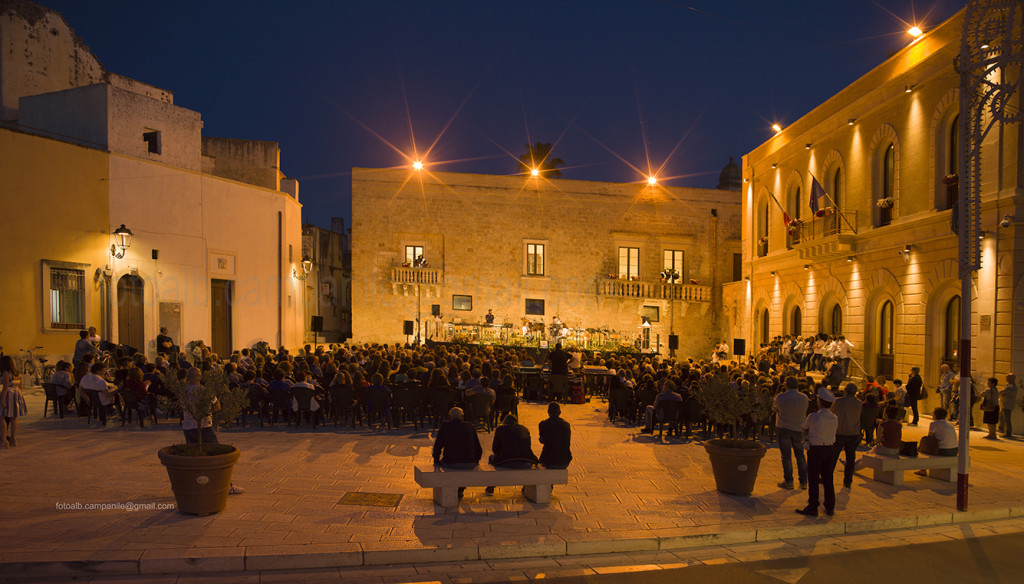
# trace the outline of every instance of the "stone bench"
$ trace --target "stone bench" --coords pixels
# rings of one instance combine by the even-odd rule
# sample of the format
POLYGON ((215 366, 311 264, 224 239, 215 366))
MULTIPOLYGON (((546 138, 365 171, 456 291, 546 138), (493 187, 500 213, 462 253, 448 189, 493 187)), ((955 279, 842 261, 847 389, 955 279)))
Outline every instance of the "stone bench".
POLYGON ((858 465, 872 469, 874 480, 902 487, 904 483, 904 472, 910 470, 925 470, 930 477, 950 482, 956 482, 956 470, 958 458, 954 456, 934 456, 921 454, 917 457, 887 456, 867 453, 858 460, 858 465))
POLYGON ((550 503, 553 484, 568 484, 568 469, 502 469, 482 465, 472 469, 449 469, 433 466, 414 466, 414 476, 416 483, 422 487, 433 488, 433 501, 444 507, 453 507, 458 505, 458 489, 464 487, 513 486, 524 486, 523 491, 527 498, 536 503, 545 504, 550 503))

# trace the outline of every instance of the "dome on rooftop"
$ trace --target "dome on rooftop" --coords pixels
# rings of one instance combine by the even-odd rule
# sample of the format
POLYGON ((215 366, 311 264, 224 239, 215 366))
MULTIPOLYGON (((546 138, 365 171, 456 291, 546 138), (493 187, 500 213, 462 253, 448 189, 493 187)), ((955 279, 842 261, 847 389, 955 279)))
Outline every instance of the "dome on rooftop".
POLYGON ((734 162, 734 158, 730 157, 728 164, 722 170, 720 174, 719 185, 715 188, 722 190, 740 191, 742 188, 742 173, 740 167, 734 162))

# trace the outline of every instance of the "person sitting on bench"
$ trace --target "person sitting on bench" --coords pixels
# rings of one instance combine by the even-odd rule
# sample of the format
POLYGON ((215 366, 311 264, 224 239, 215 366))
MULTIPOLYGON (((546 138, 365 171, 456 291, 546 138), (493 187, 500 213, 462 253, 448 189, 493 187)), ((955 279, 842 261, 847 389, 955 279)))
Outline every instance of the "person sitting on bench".
MULTIPOLYGON (((503 420, 502 425, 495 430, 492 445, 493 454, 489 458, 489 463, 497 468, 514 469, 531 469, 539 462, 532 450, 530 432, 526 427, 518 423, 517 417, 509 413, 503 420)), ((493 495, 495 487, 489 485, 486 489, 486 494, 493 495)))
MULTIPOLYGON (((464 413, 461 408, 453 407, 448 414, 449 419, 441 424, 437 434, 433 448, 433 455, 434 465, 449 469, 471 469, 477 466, 482 456, 482 449, 475 429, 472 424, 464 421, 464 413)), ((461 500, 465 488, 461 487, 458 495, 461 500)))

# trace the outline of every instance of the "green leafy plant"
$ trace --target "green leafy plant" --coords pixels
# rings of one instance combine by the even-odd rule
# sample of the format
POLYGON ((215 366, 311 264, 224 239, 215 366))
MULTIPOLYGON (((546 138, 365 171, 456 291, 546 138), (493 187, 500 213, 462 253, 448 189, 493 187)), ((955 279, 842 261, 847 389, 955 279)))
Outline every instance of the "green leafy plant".
MULTIPOLYGON (((225 426, 237 418, 243 408, 246 398, 246 390, 240 387, 230 387, 222 370, 209 370, 202 374, 201 385, 194 387, 190 392, 187 380, 179 378, 175 371, 165 375, 163 381, 164 385, 175 397, 180 409, 199 421, 212 415, 214 429, 225 426), (215 407, 215 403, 219 404, 219 409, 215 407)), ((183 451, 175 453, 186 455, 206 455, 220 453, 212 451, 216 445, 203 446, 202 435, 200 431, 197 445, 175 445, 175 449, 183 451)))
POLYGON ((699 390, 694 396, 702 406, 704 414, 711 420, 717 424, 730 426, 734 437, 738 436, 738 430, 739 420, 745 415, 756 416, 758 420, 771 415, 771 400, 765 393, 758 389, 754 388, 746 392, 741 392, 734 389, 727 376, 720 374, 707 376, 701 381, 699 390))

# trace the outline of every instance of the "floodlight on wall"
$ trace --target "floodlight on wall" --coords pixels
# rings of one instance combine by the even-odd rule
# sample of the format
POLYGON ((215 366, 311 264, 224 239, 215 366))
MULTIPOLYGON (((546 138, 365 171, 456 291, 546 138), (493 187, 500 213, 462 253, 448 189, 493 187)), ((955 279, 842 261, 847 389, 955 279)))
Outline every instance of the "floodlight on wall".
POLYGON ((856 118, 849 118, 848 121, 848 125, 854 125, 856 122, 856 118))
POLYGON ((773 163, 771 166, 772 169, 777 169, 778 167, 778 163, 773 163))
POLYGON ((916 84, 909 84, 905 86, 905 92, 907 93, 911 93, 916 86, 916 84))
POLYGON ((129 229, 123 224, 113 232, 114 242, 111 246, 110 251, 115 258, 120 259, 124 257, 126 250, 130 247, 133 235, 130 229, 129 229))
POLYGON ((848 256, 846 261, 848 262, 852 262, 855 260, 855 256, 851 256, 853 255, 849 256, 848 256))
POLYGON ((773 123, 771 127, 773 131, 777 132, 775 133, 780 133, 783 129, 781 125, 777 123, 773 123))
POLYGON ((1002 228, 1007 228, 1011 226, 1015 220, 1015 215, 1005 215, 998 225, 1002 228))
POLYGON ((302 274, 300 274, 297 269, 293 267, 293 277, 300 280, 305 280, 308 276, 311 270, 313 265, 313 261, 308 255, 304 255, 301 261, 302 274))
POLYGON ((770 276, 775 277, 777 276, 777 272, 775 271, 771 271, 770 274, 770 276))
POLYGON ((803 268, 805 271, 809 271, 811 269, 811 265, 809 264, 805 264, 803 268))
POLYGON ((923 35, 923 32, 921 28, 915 25, 908 29, 907 33, 912 37, 916 39, 923 35))
POLYGON ((417 171, 421 171, 423 168, 423 164, 421 161, 417 160, 412 163, 412 168, 417 171))
POLYGON ((812 143, 809 143, 805 144, 805 149, 810 150, 812 146, 812 143))
POLYGON ((910 263, 910 255, 912 250, 912 246, 910 244, 906 244, 902 250, 898 252, 903 258, 905 263, 910 263))

